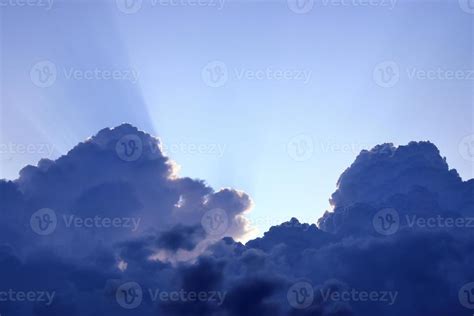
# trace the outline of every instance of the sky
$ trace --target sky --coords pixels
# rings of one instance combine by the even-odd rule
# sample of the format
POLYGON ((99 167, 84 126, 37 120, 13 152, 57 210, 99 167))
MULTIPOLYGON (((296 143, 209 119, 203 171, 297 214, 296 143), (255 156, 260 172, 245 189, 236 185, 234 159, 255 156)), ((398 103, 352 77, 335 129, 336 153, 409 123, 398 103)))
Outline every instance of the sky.
POLYGON ((428 140, 436 144, 451 167, 457 169, 464 180, 474 178, 473 159, 468 146, 474 140, 473 81, 473 11, 469 1, 364 1, 308 0, 300 2, 272 1, 128 1, 33 1, 26 5, 21 0, 1 0, 0 157, 0 178, 16 179, 20 168, 44 158, 57 158, 104 127, 111 127, 127 122, 161 139, 164 151, 181 166, 180 175, 203 179, 214 188, 230 187, 244 191, 253 199, 254 207, 249 217, 262 233, 272 226, 294 217, 313 224, 330 206, 328 200, 341 174, 354 160, 360 151, 388 141, 400 146, 411 141, 428 140))

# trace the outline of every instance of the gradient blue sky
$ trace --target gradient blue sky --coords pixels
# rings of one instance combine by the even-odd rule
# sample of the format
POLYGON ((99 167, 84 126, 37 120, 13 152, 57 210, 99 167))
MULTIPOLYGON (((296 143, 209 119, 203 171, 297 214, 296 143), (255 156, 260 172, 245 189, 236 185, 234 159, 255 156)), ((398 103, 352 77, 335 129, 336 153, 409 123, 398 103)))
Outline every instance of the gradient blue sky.
POLYGON ((231 187, 245 191, 252 196, 256 206, 250 216, 262 231, 293 216, 314 223, 329 206, 328 198, 335 189, 338 177, 352 162, 360 150, 385 142, 405 144, 412 140, 430 140, 436 144, 452 168, 457 168, 464 180, 474 177, 473 160, 463 152, 463 137, 474 134, 473 88, 474 84, 473 64, 474 14, 463 1, 397 1, 393 8, 384 5, 387 1, 372 1, 374 5, 364 6, 365 0, 337 1, 314 0, 311 10, 299 14, 290 9, 295 4, 284 1, 225 1, 221 9, 204 0, 194 7, 195 0, 165 1, 144 0, 136 13, 124 13, 115 1, 54 1, 50 9, 39 6, 17 6, 19 0, 1 1, 1 90, 0 177, 14 179, 23 165, 36 163, 46 153, 43 144, 55 149, 48 158, 56 158, 102 128, 129 122, 144 130, 161 138, 169 155, 181 166, 181 175, 205 179, 214 188, 231 187), (35 80, 35 70, 45 60, 56 67, 57 78, 47 87, 40 87, 35 80), (117 72, 123 78, 106 80, 95 77, 89 80, 69 77, 70 71, 82 72, 97 69, 117 72), (227 70, 227 78, 216 87, 209 84, 206 65, 216 63, 227 70), (304 161, 297 161, 291 143, 299 138, 314 149, 305 153, 304 161), (380 73, 388 64, 396 72, 387 85, 380 81, 380 73), (137 71, 138 82, 130 82, 123 71, 137 71), (287 72, 286 78, 272 76, 276 70, 287 72), (31 146, 30 153, 24 153, 17 145, 31 146), (268 70, 272 72, 256 79, 251 76, 268 70), (458 72, 458 78, 449 78, 449 71, 458 72), (299 77, 301 73, 309 74, 307 81, 299 77), (216 148, 224 149, 221 156, 216 148))

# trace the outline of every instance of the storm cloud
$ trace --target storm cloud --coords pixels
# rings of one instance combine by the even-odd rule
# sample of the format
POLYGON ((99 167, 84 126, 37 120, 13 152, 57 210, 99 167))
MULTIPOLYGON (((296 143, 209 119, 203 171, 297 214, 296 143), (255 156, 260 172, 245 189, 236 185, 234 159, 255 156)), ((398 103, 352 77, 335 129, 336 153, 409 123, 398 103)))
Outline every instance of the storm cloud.
POLYGON ((301 223, 295 218, 272 228, 261 237, 243 244, 238 242, 253 229, 244 215, 252 209, 252 199, 243 192, 228 188, 215 191, 203 181, 179 177, 175 163, 161 153, 160 140, 125 124, 113 129, 104 129, 55 161, 43 160, 36 166, 25 167, 16 181, 0 181, 1 211, 0 232, 0 313, 7 315, 339 315, 469 315, 474 307, 474 243, 474 180, 463 181, 455 170, 450 169, 434 144, 427 142, 412 142, 405 146, 379 145, 369 151, 362 151, 351 166, 340 176, 337 189, 330 198, 334 210, 326 212, 317 225, 301 223))

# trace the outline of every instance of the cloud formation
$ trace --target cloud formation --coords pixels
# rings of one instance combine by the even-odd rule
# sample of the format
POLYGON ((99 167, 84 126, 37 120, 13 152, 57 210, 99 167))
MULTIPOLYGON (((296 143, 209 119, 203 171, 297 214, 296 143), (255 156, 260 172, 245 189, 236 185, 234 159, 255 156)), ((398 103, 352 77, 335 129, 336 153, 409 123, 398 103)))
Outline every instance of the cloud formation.
POLYGON ((248 194, 229 188, 216 191, 200 180, 178 177, 175 164, 162 154, 159 140, 127 124, 112 129, 104 129, 55 161, 43 160, 36 166, 25 167, 16 181, 0 181, 1 210, 0 233, 0 313, 7 315, 346 315, 467 315, 474 306, 473 238, 474 180, 463 182, 455 170, 450 170, 435 145, 428 142, 413 142, 405 146, 379 145, 369 151, 362 151, 355 161, 339 178, 337 191, 330 197, 334 210, 324 214, 317 225, 301 223, 295 218, 272 228, 261 237, 243 244, 237 241, 252 230, 244 216, 253 206, 248 194))

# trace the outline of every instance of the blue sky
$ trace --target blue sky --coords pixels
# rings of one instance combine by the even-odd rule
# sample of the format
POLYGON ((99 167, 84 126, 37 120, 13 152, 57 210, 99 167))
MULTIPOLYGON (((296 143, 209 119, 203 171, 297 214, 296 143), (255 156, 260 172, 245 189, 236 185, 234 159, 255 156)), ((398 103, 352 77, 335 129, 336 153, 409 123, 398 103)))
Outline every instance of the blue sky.
POLYGON ((474 177, 473 161, 463 149, 466 136, 474 134, 473 89, 473 13, 464 1, 397 1, 393 7, 385 1, 375 1, 370 5, 360 5, 365 1, 315 1, 300 12, 285 1, 226 1, 222 3, 203 1, 198 5, 189 0, 175 2, 144 0, 137 12, 123 12, 122 2, 57 1, 48 9, 39 5, 18 6, 19 1, 1 1, 1 150, 0 177, 14 179, 23 165, 36 163, 41 157, 56 158, 102 128, 128 122, 161 138, 169 155, 181 166, 181 175, 204 179, 215 188, 232 187, 245 191, 254 199, 255 207, 250 217, 262 231, 293 216, 308 222, 316 221, 329 206, 328 197, 335 191, 337 178, 352 162, 360 150, 385 142, 405 144, 412 140, 430 140, 436 144, 452 168, 457 168, 464 180, 474 177), (306 148, 301 157, 295 152, 294 141, 306 148), (46 65, 48 80, 43 81, 37 76, 46 65), (209 75, 213 70, 222 76, 215 82, 209 75))

